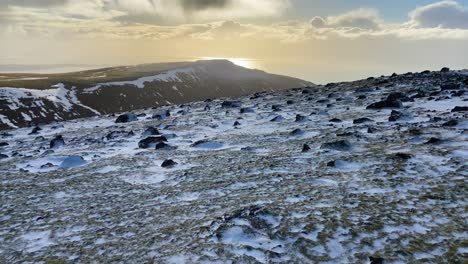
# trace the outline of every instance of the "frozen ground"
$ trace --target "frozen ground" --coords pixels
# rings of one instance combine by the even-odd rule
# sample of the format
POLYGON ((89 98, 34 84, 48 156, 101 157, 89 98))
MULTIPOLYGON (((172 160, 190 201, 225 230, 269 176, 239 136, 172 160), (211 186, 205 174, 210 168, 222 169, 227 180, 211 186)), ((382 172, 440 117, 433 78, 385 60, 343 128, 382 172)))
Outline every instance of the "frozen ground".
POLYGON ((384 263, 466 263, 468 259, 467 190, 468 121, 466 112, 450 112, 456 106, 468 106, 465 83, 456 89, 440 91, 440 82, 452 80, 435 73, 428 76, 387 77, 371 80, 237 98, 247 110, 221 107, 222 100, 167 107, 171 115, 161 120, 150 118, 162 109, 138 111, 139 121, 116 125, 114 117, 97 117, 44 126, 36 135, 29 135, 31 128, 8 131, 0 140, 8 145, 0 147, 3 158, 0 163, 0 263, 256 263, 367 263, 383 259, 384 263), (382 99, 395 90, 414 98, 414 102, 403 102, 403 118, 390 123, 391 109, 367 110, 366 106, 382 99), (138 144, 148 126, 153 126, 168 138, 167 144, 178 148, 170 150, 140 149, 138 144), (322 144, 346 139, 352 146, 347 150, 321 148, 322 144), (49 149, 49 141, 61 134, 65 142, 63 147, 49 149), (174 166, 162 169, 161 165, 167 158, 178 163, 174 166), (353 120, 364 117, 371 119, 354 125, 353 120), (302 153, 304 143, 311 149, 302 153), (451 126, 442 125, 454 119, 451 126), (413 96, 421 92, 426 96, 413 96))

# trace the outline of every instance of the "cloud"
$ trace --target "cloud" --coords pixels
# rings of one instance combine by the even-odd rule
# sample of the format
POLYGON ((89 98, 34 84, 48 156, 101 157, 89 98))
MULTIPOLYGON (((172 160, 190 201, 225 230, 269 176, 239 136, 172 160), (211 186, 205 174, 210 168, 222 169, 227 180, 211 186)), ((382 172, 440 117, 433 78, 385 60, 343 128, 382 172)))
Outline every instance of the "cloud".
POLYGON ((455 1, 447 0, 421 7, 417 8, 417 9, 410 13, 411 20, 411 24, 416 27, 431 28, 437 27, 459 29, 468 29, 468 11, 466 8, 455 1))
POLYGON ((233 4, 233 0, 199 0, 195 1, 191 0, 181 0, 181 4, 184 9, 184 10, 191 11, 195 11, 207 9, 217 9, 224 8, 231 4, 233 4))
POLYGON ((278 22, 270 25, 238 22, 245 18, 279 16, 291 5, 289 0, 155 0, 66 0, 42 0, 18 1, 14 0, 22 6, 10 6, 6 9, 0 9, 0 34, 19 35, 71 36, 81 38, 91 37, 95 38, 142 39, 158 40, 177 39, 211 41, 239 40, 244 41, 274 40, 280 43, 295 42, 304 42, 310 40, 373 38, 382 38, 387 36, 399 39, 468 39, 468 28, 465 24, 466 9, 454 1, 444 1, 415 9, 410 15, 411 21, 395 24, 386 23, 379 15, 378 11, 373 9, 359 9, 333 16, 323 17, 315 16, 310 21, 296 20, 278 22), (35 5, 40 2, 49 8, 39 8, 35 5))
POLYGON ((382 20, 380 19, 377 11, 373 9, 358 9, 336 16, 331 16, 326 18, 315 16, 310 22, 313 27, 318 28, 355 28, 362 29, 375 30, 379 29, 382 20))
POLYGON ((3 6, 19 6, 38 7, 47 7, 61 5, 65 4, 67 0, 1 0, 0 3, 0 7, 3 6))
MULTIPOLYGON (((121 21, 126 19, 130 22, 139 20, 137 15, 146 15, 145 21, 152 21, 159 23, 164 20, 171 23, 190 22, 212 22, 212 20, 267 17, 281 15, 290 5, 289 0, 104 0, 99 0, 104 3, 103 9, 114 9, 126 13, 125 17, 120 19, 121 21), (153 19, 148 19, 150 15, 153 19)), ((80 2, 87 1, 93 0, 80 0, 80 2)))

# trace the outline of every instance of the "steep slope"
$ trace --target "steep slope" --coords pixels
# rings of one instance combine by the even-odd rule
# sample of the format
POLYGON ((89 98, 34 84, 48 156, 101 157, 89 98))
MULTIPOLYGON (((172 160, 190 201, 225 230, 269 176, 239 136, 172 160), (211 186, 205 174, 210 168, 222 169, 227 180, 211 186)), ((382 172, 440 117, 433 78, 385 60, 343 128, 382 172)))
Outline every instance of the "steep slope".
POLYGON ((45 123, 119 112, 173 104, 185 103, 213 98, 244 95, 257 92, 282 90, 291 88, 308 86, 313 84, 298 79, 266 73, 262 71, 243 68, 225 60, 213 60, 181 63, 155 64, 120 67, 66 74, 46 75, 32 75, 16 74, 2 75, 0 79, 0 129, 6 129, 26 126, 32 123, 45 123))

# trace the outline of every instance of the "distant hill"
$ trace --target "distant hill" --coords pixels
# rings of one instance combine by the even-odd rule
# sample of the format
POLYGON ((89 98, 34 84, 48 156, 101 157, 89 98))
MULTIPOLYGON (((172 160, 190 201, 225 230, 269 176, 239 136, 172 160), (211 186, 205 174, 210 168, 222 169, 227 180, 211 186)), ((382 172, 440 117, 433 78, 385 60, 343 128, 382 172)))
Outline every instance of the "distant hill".
POLYGON ((249 69, 236 65, 227 60, 211 60, 205 61, 151 64, 116 67, 62 74, 0 74, 0 129, 8 129, 27 126, 34 123, 46 123, 120 112, 159 106, 185 103, 213 98, 240 96, 265 91, 275 91, 314 85, 309 82, 294 78, 266 73, 262 71, 249 69))

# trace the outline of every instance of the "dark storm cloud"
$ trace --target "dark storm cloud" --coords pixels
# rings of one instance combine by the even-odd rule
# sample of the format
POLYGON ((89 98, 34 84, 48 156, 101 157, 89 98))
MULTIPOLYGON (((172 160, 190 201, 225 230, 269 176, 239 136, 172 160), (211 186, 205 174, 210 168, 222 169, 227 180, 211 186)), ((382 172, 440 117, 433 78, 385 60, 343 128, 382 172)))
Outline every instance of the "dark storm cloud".
POLYGON ((232 0, 181 0, 181 4, 184 10, 189 12, 203 10, 208 9, 212 9, 217 8, 217 9, 226 7, 227 6, 232 3, 232 0))

